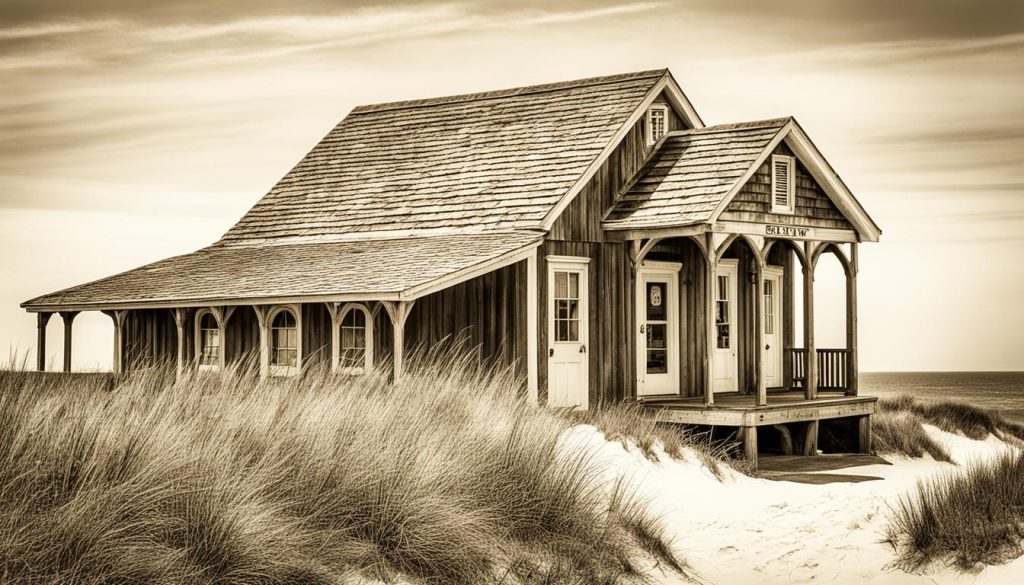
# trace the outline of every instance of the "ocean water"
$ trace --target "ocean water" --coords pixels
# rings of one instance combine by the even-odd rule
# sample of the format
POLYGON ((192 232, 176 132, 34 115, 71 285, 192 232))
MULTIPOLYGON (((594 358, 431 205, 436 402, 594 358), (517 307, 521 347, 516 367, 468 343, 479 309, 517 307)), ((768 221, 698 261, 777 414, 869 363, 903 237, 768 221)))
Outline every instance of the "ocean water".
POLYGON ((921 400, 952 399, 999 411, 1006 418, 1024 424, 1024 372, 860 372, 860 394, 887 397, 903 394, 909 394, 921 400))

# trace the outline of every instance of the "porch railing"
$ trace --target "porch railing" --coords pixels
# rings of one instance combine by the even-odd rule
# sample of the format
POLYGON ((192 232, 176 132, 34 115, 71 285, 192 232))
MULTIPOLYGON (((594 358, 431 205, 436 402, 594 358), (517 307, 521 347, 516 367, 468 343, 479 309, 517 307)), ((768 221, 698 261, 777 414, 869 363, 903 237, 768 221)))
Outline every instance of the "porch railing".
MULTIPOLYGON (((816 349, 818 380, 818 390, 831 391, 848 391, 850 386, 849 357, 852 350, 846 349, 816 349)), ((792 377, 792 383, 794 387, 806 387, 807 377, 807 350, 803 348, 786 348, 786 354, 792 377)))

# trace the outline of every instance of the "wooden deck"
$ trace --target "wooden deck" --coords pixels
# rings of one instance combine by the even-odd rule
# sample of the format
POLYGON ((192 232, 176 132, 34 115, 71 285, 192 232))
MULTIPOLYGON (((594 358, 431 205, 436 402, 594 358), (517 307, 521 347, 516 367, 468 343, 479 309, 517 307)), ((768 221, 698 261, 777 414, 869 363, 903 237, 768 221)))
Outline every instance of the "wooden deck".
POLYGON ((769 392, 766 406, 756 406, 754 394, 724 393, 716 394, 714 404, 705 406, 703 397, 658 396, 641 398, 640 402, 661 421, 674 423, 719 426, 751 427, 836 418, 869 416, 874 413, 877 397, 867 396, 847 396, 841 393, 820 393, 816 399, 806 400, 801 391, 769 392))

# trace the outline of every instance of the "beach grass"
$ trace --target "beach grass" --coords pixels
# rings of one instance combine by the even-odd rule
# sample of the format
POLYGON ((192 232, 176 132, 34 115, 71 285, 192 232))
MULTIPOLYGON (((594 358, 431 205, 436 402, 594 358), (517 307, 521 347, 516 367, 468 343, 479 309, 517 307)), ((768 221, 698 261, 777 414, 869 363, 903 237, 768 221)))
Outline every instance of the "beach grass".
POLYGON ((922 425, 929 424, 945 431, 962 435, 979 441, 991 435, 1010 441, 1024 440, 1024 426, 1005 419, 996 412, 953 400, 921 401, 909 395, 901 395, 896 397, 880 399, 872 422, 873 448, 878 455, 902 455, 910 457, 921 457, 927 454, 939 461, 952 461, 946 449, 927 434, 922 425))
POLYGON ((916 490, 899 501, 888 526, 885 540, 897 553, 897 565, 905 571, 919 571, 935 564, 952 565, 962 571, 975 571, 986 565, 1002 564, 1024 555, 1024 453, 1005 453, 993 461, 971 465, 962 472, 948 474, 918 484, 916 490))
POLYGON ((439 584, 629 583, 645 581, 643 566, 652 564, 683 575, 687 564, 676 555, 663 525, 619 483, 611 486, 586 449, 560 449, 560 438, 572 419, 529 405, 509 372, 485 372, 453 353, 423 359, 395 386, 381 376, 345 377, 322 374, 262 382, 232 374, 196 376, 176 384, 166 370, 146 370, 124 379, 112 390, 106 377, 46 375, 15 371, 0 372, 0 581, 45 584, 70 583, 243 584, 262 583, 344 584, 374 580, 439 584))

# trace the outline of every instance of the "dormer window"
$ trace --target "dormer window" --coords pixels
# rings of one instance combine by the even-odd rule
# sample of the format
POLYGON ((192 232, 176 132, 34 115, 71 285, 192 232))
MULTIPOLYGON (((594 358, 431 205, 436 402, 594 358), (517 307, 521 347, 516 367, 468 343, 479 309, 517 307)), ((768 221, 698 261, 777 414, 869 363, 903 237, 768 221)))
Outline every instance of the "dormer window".
POLYGON ((794 157, 782 155, 773 155, 771 159, 772 175, 772 184, 771 188, 772 198, 772 212, 790 214, 794 213, 795 203, 794 157))
POLYGON ((648 110, 647 115, 648 141, 651 145, 655 143, 667 133, 668 121, 668 107, 663 104, 652 104, 648 110))

